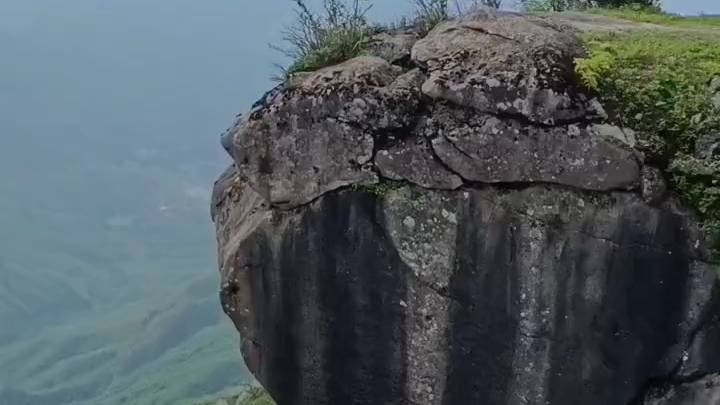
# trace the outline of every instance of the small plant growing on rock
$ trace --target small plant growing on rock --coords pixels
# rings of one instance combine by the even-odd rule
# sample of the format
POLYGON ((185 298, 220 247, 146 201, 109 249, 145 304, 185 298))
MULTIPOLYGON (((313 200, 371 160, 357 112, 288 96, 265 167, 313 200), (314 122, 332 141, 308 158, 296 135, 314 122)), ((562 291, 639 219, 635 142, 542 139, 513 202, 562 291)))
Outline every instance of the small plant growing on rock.
POLYGON ((383 197, 390 191, 397 189, 404 184, 401 182, 395 182, 385 181, 380 183, 362 182, 355 183, 351 186, 354 191, 363 192, 371 194, 377 197, 383 197))
POLYGON ((264 388, 256 386, 253 386, 248 388, 243 394, 238 397, 236 401, 231 405, 276 405, 273 400, 264 388))
POLYGON ((265 389, 259 386, 253 385, 248 385, 241 394, 230 397, 218 399, 210 401, 197 402, 192 405, 276 405, 273 400, 265 389))
POLYGON ((312 71, 339 63, 360 55, 365 51, 369 38, 369 27, 365 16, 371 5, 367 0, 351 0, 349 4, 344 0, 323 0, 324 15, 314 13, 306 4, 304 0, 295 0, 297 7, 297 20, 295 24, 285 29, 283 41, 290 45, 286 48, 270 46, 294 60, 288 68, 279 67, 282 71, 282 76, 275 78, 282 81, 295 72, 312 71))
POLYGON ((520 0, 515 3, 517 7, 526 11, 558 12, 570 10, 594 10, 623 7, 635 9, 644 14, 651 10, 658 13, 660 12, 660 5, 658 0, 520 0))
POLYGON ((449 15, 448 0, 412 0, 412 2, 415 6, 417 14, 418 15, 416 21, 417 30, 421 36, 424 36, 438 24, 444 20, 448 19, 449 15))
POLYGON ((414 24, 419 35, 423 37, 436 26, 440 23, 453 17, 460 16, 474 11, 482 7, 487 7, 497 9, 501 8, 502 0, 410 0, 415 7, 416 11, 415 23, 414 24))

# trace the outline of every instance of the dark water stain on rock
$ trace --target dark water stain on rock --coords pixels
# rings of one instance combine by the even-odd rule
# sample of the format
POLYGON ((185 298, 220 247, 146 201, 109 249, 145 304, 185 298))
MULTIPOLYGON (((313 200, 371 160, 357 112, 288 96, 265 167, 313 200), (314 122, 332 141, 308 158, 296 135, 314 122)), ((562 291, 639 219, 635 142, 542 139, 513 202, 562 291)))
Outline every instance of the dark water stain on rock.
POLYGON ((488 223, 478 223, 477 219, 484 215, 473 199, 465 205, 464 219, 458 229, 456 246, 457 262, 450 281, 449 293, 454 302, 450 314, 448 358, 444 403, 463 405, 479 404, 498 405, 505 403, 513 373, 512 364, 517 326, 519 293, 516 254, 515 224, 510 216, 505 215, 488 223))

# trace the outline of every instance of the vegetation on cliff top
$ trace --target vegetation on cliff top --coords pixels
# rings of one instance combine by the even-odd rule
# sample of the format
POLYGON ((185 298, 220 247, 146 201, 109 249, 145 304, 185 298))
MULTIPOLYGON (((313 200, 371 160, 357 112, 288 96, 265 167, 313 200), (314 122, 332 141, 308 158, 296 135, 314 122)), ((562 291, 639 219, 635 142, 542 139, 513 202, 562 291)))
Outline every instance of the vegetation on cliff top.
MULTIPOLYGON (((636 131, 638 139, 637 147, 645 153, 648 162, 663 168, 676 193, 694 207, 702 215, 711 245, 720 251, 720 162, 706 151, 698 150, 698 142, 720 132, 720 92, 710 90, 711 81, 720 89, 720 16, 700 16, 684 17, 661 12, 653 0, 610 1, 608 5, 636 4, 612 8, 588 7, 585 0, 523 0, 519 3, 528 10, 550 10, 581 9, 589 13, 599 14, 655 25, 647 28, 618 32, 599 31, 583 33, 582 38, 588 47, 588 57, 576 60, 576 71, 585 84, 596 93, 608 110, 614 123, 636 131)), ((295 0, 299 8, 297 25, 286 30, 286 39, 291 49, 284 52, 295 59, 284 72, 283 78, 297 72, 315 70, 366 53, 373 30, 364 16, 371 4, 362 0, 351 0, 349 5, 342 0, 325 0, 326 16, 311 13, 302 0, 295 0)), ((411 22, 421 36, 452 14, 447 0, 412 0, 418 12, 411 22)), ((465 3, 465 10, 487 1, 472 1, 465 3)), ((713 142, 720 142, 720 133, 713 142)), ((457 12, 464 11, 462 7, 457 7, 457 12)), ((397 26, 406 26, 404 21, 397 26)))
POLYGON ((710 138, 720 130, 720 104, 716 99, 718 95, 711 84, 720 78, 720 16, 681 17, 644 9, 625 8, 610 10, 595 10, 594 12, 641 22, 650 22, 664 26, 655 29, 637 30, 622 33, 590 32, 583 35, 589 51, 588 57, 576 60, 576 70, 587 86, 596 91, 616 124, 635 130, 638 135, 638 148, 646 154, 646 160, 663 168, 677 193, 702 214, 709 241, 717 252, 720 247, 720 163, 710 150, 704 150, 700 143, 709 145, 720 140, 710 138))
POLYGON ((230 396, 226 398, 217 399, 209 401, 199 402, 192 405, 275 405, 275 403, 268 393, 261 387, 256 386, 252 386, 246 388, 241 394, 230 396))

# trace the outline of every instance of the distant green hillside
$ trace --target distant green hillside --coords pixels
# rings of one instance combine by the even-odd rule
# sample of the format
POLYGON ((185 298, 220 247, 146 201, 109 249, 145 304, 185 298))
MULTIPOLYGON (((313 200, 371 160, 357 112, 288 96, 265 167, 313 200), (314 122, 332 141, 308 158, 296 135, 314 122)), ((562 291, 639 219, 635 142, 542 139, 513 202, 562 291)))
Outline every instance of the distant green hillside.
MULTIPOLYGON (((0 194, 0 267, 0 386, 0 405, 54 405, 185 404, 188 398, 196 398, 243 383, 247 374, 241 363, 236 332, 221 311, 217 294, 219 279, 214 263, 214 246, 205 201, 182 200, 183 183, 170 174, 157 176, 167 186, 167 190, 151 190, 158 194, 166 193, 170 202, 166 211, 161 211, 139 197, 131 204, 114 200, 111 188, 98 183, 96 200, 83 210, 80 201, 73 201, 82 192, 69 186, 75 175, 70 171, 55 171, 55 175, 68 191, 62 198, 46 199, 56 184, 43 189, 29 184, 13 184, 13 171, 0 170, 0 183, 5 190, 0 194), (131 219, 122 222, 112 211, 122 205, 122 213, 131 219)), ((120 172, 116 174, 114 184, 123 185, 125 191, 141 184, 142 177, 120 172)), ((137 197, 152 195, 149 185, 134 192, 137 197)), ((96 174, 112 180, 113 174, 100 171, 96 174)))
POLYGON ((239 394, 234 395, 222 398, 196 402, 188 405, 275 405, 275 403, 265 390, 260 387, 254 386, 245 389, 244 391, 239 394))

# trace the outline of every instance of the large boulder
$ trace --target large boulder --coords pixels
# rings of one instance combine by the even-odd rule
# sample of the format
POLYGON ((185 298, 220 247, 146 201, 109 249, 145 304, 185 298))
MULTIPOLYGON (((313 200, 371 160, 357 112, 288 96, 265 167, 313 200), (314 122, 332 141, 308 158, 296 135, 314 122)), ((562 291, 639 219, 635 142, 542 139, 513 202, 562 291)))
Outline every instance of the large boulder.
POLYGON ((720 295, 698 221, 667 193, 661 171, 644 163, 629 132, 606 123, 602 106, 581 88, 572 72, 572 60, 583 52, 571 30, 546 20, 507 13, 483 11, 441 25, 411 46, 412 63, 396 63, 397 57, 364 56, 316 72, 300 74, 267 94, 227 132, 222 141, 235 162, 214 185, 212 215, 216 224, 223 308, 241 334, 244 362, 280 405, 388 404, 696 405, 718 402, 720 367, 720 295))

